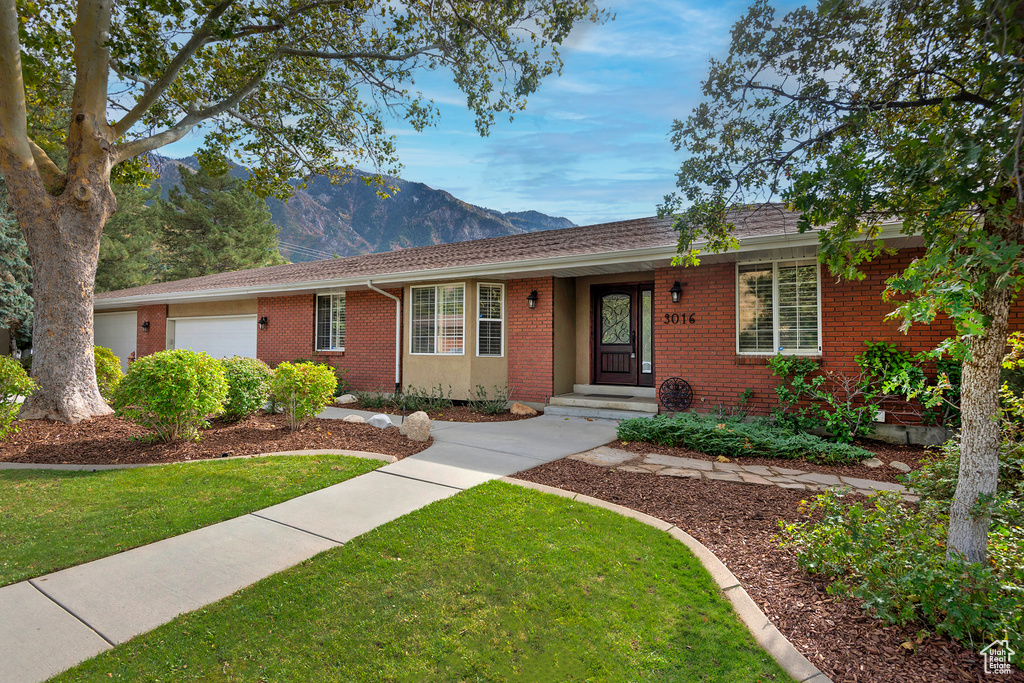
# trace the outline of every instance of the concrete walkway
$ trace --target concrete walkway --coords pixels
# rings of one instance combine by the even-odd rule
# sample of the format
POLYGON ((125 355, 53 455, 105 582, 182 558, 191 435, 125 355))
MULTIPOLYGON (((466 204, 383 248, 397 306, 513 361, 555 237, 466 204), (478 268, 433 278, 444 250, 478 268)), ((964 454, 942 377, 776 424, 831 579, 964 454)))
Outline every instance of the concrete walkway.
MULTIPOLYGON (((35 683, 183 614, 223 598, 240 589, 419 508, 470 487, 607 443, 615 437, 616 422, 542 415, 527 421, 470 424, 434 422, 434 445, 420 453, 361 476, 242 517, 0 589, 0 680, 4 683, 35 683)), ((328 408, 323 417, 342 417, 355 411, 328 408)))

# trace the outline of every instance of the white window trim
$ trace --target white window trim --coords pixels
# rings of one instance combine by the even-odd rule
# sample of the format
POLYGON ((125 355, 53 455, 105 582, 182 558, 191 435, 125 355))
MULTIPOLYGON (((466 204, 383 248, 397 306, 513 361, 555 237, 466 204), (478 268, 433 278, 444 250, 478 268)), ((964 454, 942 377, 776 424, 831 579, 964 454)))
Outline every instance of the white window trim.
POLYGON ((466 295, 467 287, 465 282, 449 282, 429 285, 409 285, 409 329, 408 346, 410 355, 423 356, 457 357, 465 355, 466 347, 465 321, 466 309, 466 295), (442 287, 463 287, 462 340, 462 350, 458 353, 437 353, 438 343, 438 325, 440 298, 437 292, 442 287), (435 351, 429 353, 413 351, 413 336, 414 296, 412 292, 417 289, 435 289, 434 316, 435 325, 434 332, 434 343, 435 351))
MULTIPOLYGON (((333 310, 333 297, 339 297, 346 300, 345 291, 321 291, 316 293, 315 304, 314 350, 318 352, 345 352, 345 346, 328 348, 319 348, 319 315, 320 311, 319 302, 319 298, 323 296, 332 296, 332 312, 333 310)), ((346 316, 345 335, 347 341, 347 299, 346 302, 346 316)))
POLYGON ((821 270, 819 261, 811 259, 784 259, 780 260, 749 261, 737 262, 734 268, 735 308, 734 312, 735 342, 735 350, 737 355, 751 356, 781 355, 804 356, 820 356, 822 352, 822 308, 821 270), (780 265, 811 265, 815 265, 817 284, 817 315, 818 323, 817 330, 818 334, 816 350, 787 350, 779 351, 779 322, 778 271, 780 265), (773 324, 773 345, 772 350, 769 354, 762 351, 741 351, 739 343, 740 339, 739 270, 741 266, 768 264, 772 264, 773 324))
POLYGON ((490 358, 500 358, 504 357, 505 345, 505 287, 503 283, 477 282, 476 315, 477 319, 475 343, 477 357, 490 358), (492 322, 496 320, 500 323, 500 346, 501 350, 499 354, 480 354, 480 323, 485 320, 480 315, 480 296, 482 287, 496 287, 500 288, 500 296, 501 316, 499 319, 487 318, 486 321, 492 322))

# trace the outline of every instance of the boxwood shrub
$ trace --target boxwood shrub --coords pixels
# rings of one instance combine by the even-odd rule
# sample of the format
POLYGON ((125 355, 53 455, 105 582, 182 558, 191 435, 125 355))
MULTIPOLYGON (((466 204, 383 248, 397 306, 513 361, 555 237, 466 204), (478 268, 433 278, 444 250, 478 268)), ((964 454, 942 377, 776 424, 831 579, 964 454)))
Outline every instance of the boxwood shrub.
POLYGON ((152 430, 164 442, 180 438, 198 441, 200 428, 208 426, 207 418, 222 412, 228 392, 228 385, 222 363, 205 353, 184 350, 166 350, 140 358, 133 363, 114 392, 112 404, 117 414, 152 430))
POLYGON ((237 356, 221 360, 224 369, 228 385, 227 399, 224 406, 225 419, 237 420, 255 412, 264 406, 270 393, 270 385, 273 373, 267 364, 259 359, 237 356))
POLYGON ((283 410, 293 431, 298 429, 332 402, 337 382, 335 374, 329 366, 308 362, 295 364, 283 361, 275 368, 271 385, 271 395, 276 406, 283 410))
POLYGON ((649 418, 635 418, 621 421, 618 428, 618 437, 625 442, 639 441, 677 447, 684 447, 714 456, 794 459, 803 458, 811 462, 834 464, 856 463, 873 456, 870 452, 848 444, 834 443, 807 433, 795 433, 763 421, 745 422, 733 419, 724 420, 716 416, 682 413, 672 417, 661 415, 649 418))
POLYGON ((99 390, 102 397, 107 401, 111 401, 113 393, 123 376, 121 369, 120 359, 108 348, 94 345, 94 357, 96 376, 99 390))
POLYGON ((36 384, 28 375, 19 361, 7 356, 0 356, 0 439, 3 439, 18 429, 16 421, 22 405, 16 400, 20 397, 26 397, 34 391, 36 384))

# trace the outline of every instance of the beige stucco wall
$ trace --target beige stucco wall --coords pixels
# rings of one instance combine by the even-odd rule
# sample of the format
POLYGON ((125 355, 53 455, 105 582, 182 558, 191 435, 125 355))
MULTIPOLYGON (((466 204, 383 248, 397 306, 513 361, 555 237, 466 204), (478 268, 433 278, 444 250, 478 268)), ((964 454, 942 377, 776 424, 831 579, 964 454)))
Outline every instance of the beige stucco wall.
POLYGON ((169 318, 214 316, 223 315, 234 315, 257 314, 258 299, 245 299, 228 301, 169 304, 167 316, 169 318))
POLYGON ((592 377, 591 338, 592 333, 591 296, 591 286, 599 284, 654 282, 655 276, 653 271, 636 272, 584 277, 576 278, 576 351, 575 355, 576 383, 585 384, 591 383, 592 377))
MULTIPOLYGON (((443 282, 438 284, 465 284, 464 325, 464 355, 415 355, 411 353, 411 288, 416 285, 405 286, 403 312, 403 367, 402 372, 403 386, 427 389, 440 385, 446 393, 451 386, 451 398, 458 400, 468 400, 477 385, 482 385, 487 391, 496 386, 505 386, 508 381, 508 354, 507 287, 505 291, 505 317, 503 346, 504 354, 500 357, 477 357, 476 352, 477 330, 477 280, 443 282)), ((483 284, 495 284, 484 279, 483 284)))
POLYGON ((572 392, 576 374, 577 334, 576 335, 577 323, 576 314, 577 294, 575 278, 555 278, 553 292, 553 328, 554 344, 553 367, 553 390, 555 395, 572 392))

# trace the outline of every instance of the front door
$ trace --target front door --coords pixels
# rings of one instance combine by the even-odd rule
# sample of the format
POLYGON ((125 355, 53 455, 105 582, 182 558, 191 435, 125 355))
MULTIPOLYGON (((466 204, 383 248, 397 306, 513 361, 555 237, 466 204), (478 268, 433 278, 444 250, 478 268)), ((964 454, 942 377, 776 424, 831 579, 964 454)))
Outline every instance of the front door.
POLYGON ((639 386, 653 386, 653 284, 618 284, 593 286, 594 379, 594 383, 639 386))

